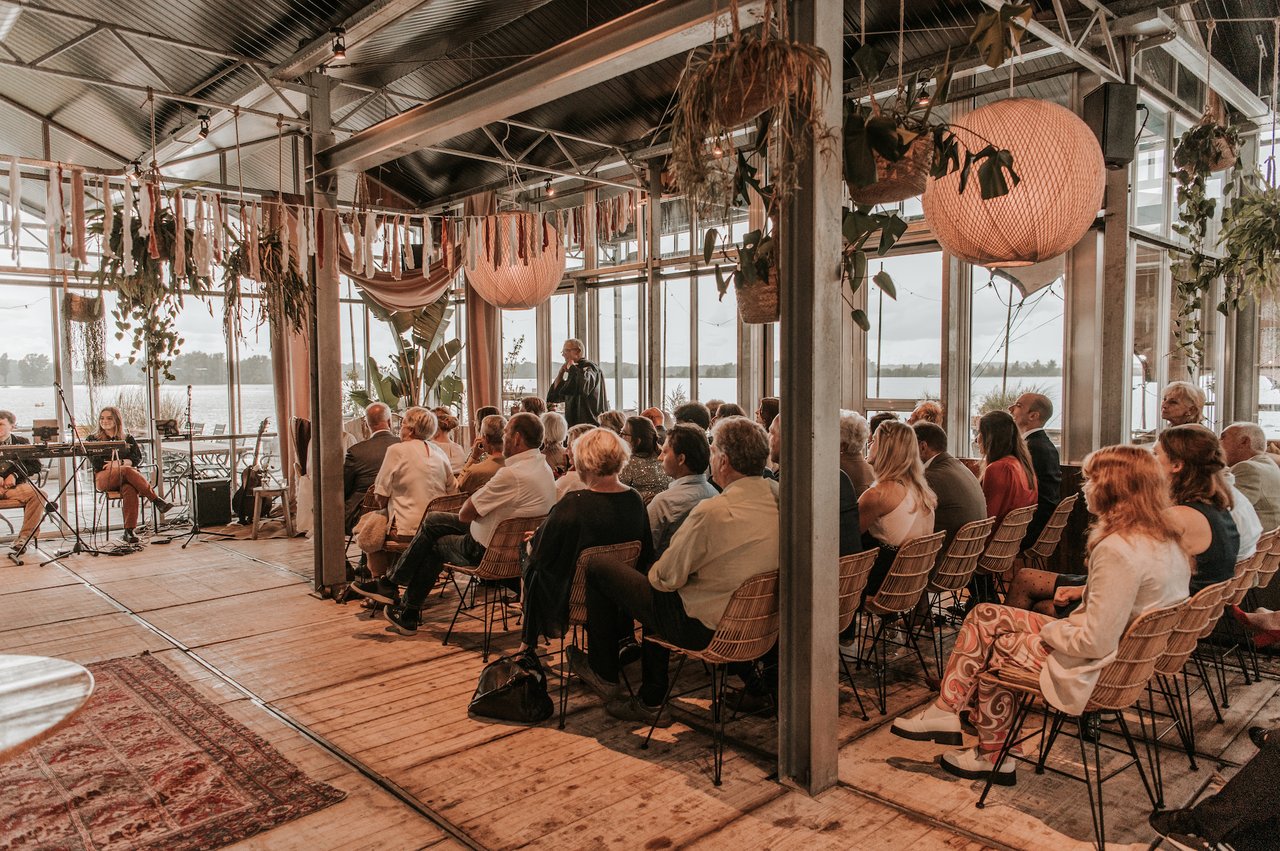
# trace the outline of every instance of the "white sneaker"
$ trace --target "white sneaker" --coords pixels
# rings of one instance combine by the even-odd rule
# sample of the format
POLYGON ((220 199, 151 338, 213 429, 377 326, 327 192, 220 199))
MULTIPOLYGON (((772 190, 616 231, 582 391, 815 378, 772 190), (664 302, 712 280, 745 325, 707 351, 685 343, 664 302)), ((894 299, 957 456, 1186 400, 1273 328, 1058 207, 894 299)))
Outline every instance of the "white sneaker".
POLYGON ((900 737, 917 741, 932 741, 940 744, 959 745, 963 743, 963 737, 960 718, 954 714, 938 708, 932 704, 913 716, 900 716, 891 723, 891 732, 900 737))
POLYGON ((994 754, 984 755, 976 748, 969 748, 945 753, 939 757, 939 764, 948 773, 965 779, 986 780, 990 776, 994 785, 1011 786, 1016 785, 1016 763, 1012 758, 1006 758, 993 775, 994 754))

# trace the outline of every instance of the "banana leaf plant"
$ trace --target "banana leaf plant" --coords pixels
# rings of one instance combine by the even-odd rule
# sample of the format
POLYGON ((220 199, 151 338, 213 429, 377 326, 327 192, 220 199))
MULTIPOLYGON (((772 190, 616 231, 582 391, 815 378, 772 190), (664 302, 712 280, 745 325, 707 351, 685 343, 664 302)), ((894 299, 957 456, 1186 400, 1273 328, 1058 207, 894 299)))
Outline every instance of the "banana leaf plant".
POLYGON ((395 410, 426 404, 432 391, 437 390, 440 403, 445 406, 460 404, 462 396, 462 381, 456 374, 444 375, 462 348, 462 342, 456 338, 445 340, 445 334, 452 317, 453 309, 446 294, 432 304, 412 311, 389 311, 374 302, 362 290, 361 295, 373 316, 391 327, 398 351, 390 357, 390 367, 385 373, 371 356, 368 363, 370 392, 363 388, 356 388, 348 392, 349 399, 358 406, 365 407, 375 401, 381 401, 395 410))

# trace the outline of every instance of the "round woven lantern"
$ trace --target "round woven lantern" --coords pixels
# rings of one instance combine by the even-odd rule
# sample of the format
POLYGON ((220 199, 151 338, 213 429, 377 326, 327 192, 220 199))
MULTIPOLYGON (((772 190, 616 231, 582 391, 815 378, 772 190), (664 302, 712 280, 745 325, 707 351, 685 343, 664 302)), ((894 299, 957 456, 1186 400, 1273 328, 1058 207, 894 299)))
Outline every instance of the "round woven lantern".
POLYGON ((501 309, 517 310, 533 308, 547 300, 557 288, 565 272, 565 252, 559 233, 548 219, 528 212, 509 211, 486 217, 469 232, 469 237, 479 243, 467 252, 469 256, 474 252, 475 262, 464 267, 468 282, 485 301, 501 309))
POLYGON ((1105 165, 1098 142, 1089 127, 1071 111, 1052 102, 1016 97, 986 105, 963 117, 953 129, 964 145, 976 152, 989 143, 1012 152, 1014 170, 1022 180, 1005 196, 983 201, 977 183, 976 165, 964 194, 959 193, 959 171, 929 180, 923 200, 924 215, 942 248, 971 264, 994 268, 1023 266, 1048 260, 1070 249, 1084 236, 1101 207, 1105 182, 1105 165))

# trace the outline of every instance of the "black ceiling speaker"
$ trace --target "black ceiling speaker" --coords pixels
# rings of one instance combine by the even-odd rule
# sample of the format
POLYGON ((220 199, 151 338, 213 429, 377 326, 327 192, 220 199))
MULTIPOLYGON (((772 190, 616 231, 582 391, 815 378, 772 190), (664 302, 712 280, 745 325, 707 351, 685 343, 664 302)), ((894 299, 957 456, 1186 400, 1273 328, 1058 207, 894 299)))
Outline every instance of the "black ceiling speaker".
POLYGON ((1083 119, 1098 139, 1107 169, 1118 169, 1127 166, 1135 156, 1138 87, 1132 84, 1104 83, 1084 97, 1083 119))

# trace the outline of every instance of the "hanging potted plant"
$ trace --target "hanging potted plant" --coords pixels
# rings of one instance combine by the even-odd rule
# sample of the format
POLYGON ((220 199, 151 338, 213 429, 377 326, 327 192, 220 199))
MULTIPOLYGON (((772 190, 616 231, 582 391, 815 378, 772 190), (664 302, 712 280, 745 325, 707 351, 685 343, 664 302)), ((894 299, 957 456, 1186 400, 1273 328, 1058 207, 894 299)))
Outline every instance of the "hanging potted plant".
MULTIPOLYGON (((677 186, 688 198, 703 209, 727 212, 732 198, 732 181, 724 178, 735 158, 734 132, 753 121, 758 121, 758 139, 768 135, 792 150, 802 150, 802 140, 824 135, 819 119, 821 92, 830 85, 830 61, 825 52, 814 46, 789 40, 786 2, 765 0, 760 26, 743 30, 736 0, 728 0, 732 31, 727 39, 713 43, 708 54, 695 50, 676 90, 676 104, 671 133, 672 149, 671 166, 677 186)), ((773 181, 776 191, 783 200, 797 183, 797 158, 783 157, 773 181)))
POLYGON ((1238 307, 1240 300, 1273 293, 1280 289, 1280 188, 1255 173, 1247 177, 1239 176, 1224 188, 1224 195, 1228 200, 1223 212, 1218 244, 1221 250, 1220 273, 1225 277, 1226 295, 1218 310, 1224 314, 1238 307))
POLYGON ((249 239, 233 239, 231 251, 226 255, 222 266, 227 292, 225 307, 227 324, 230 328, 243 303, 240 297, 240 281, 251 278, 251 252, 257 250, 259 270, 257 282, 261 288, 260 310, 256 319, 257 324, 273 322, 296 333, 301 333, 310 314, 310 289, 300 273, 297 264, 298 258, 291 252, 286 266, 281 238, 281 230, 277 228, 260 234, 252 245, 249 239))

